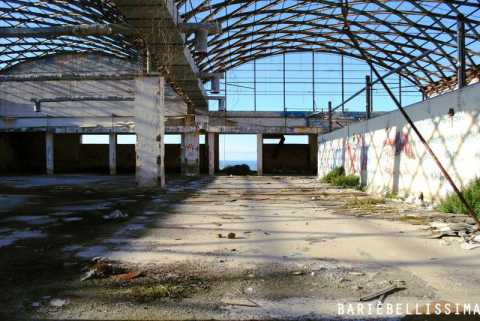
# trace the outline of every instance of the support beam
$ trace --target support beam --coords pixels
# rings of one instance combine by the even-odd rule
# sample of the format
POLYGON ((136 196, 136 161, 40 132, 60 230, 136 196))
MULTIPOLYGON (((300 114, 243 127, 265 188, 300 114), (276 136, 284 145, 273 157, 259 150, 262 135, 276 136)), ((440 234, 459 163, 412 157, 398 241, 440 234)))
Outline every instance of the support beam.
POLYGON ((371 100, 372 89, 371 78, 368 74, 365 78, 365 86, 366 96, 365 94, 366 100, 366 111, 367 119, 370 119, 371 117, 372 108, 371 104, 372 98, 371 100))
POLYGON ((263 134, 257 134, 257 172, 258 176, 263 176, 263 134))
POLYGON ((310 168, 313 175, 316 175, 317 171, 318 153, 318 135, 316 134, 311 134, 308 136, 309 140, 308 139, 309 146, 309 150, 310 168))
POLYGON ((110 175, 116 175, 117 173, 117 134, 115 133, 110 133, 109 136, 109 167, 110 175))
POLYGON ((26 38, 33 37, 42 38, 64 36, 76 36, 80 37, 89 36, 104 36, 116 34, 123 34, 127 35, 132 34, 136 31, 127 26, 118 24, 84 24, 80 25, 67 25, 61 26, 39 27, 0 27, 0 38, 26 38))
POLYGON ((457 22, 457 56, 458 54, 457 63, 457 70, 458 86, 458 90, 466 86, 466 70, 465 47, 465 24, 463 15, 459 15, 457 22))
MULTIPOLYGON (((437 49, 434 49, 427 51, 407 62, 403 64, 402 64, 396 68, 391 70, 385 74, 381 75, 381 78, 376 77, 375 81, 371 82, 372 86, 380 82, 382 82, 386 79, 393 74, 398 73, 402 70, 406 68, 420 60, 434 53, 437 49)), ((358 91, 351 96, 340 104, 334 108, 333 107, 333 111, 338 110, 336 109, 340 108, 352 100, 365 91, 364 87, 358 91)), ((308 116, 311 117, 321 113, 322 112, 317 112, 312 114, 308 116)))
POLYGON ((45 141, 46 145, 45 149, 46 155, 46 174, 49 175, 53 175, 54 173, 54 133, 52 132, 46 132, 45 137, 45 141))
POLYGON ((185 33, 190 33, 195 32, 199 30, 205 30, 209 33, 212 34, 219 33, 222 31, 221 24, 219 23, 180 23, 178 26, 180 30, 181 31, 185 33))
POLYGON ((332 103, 330 100, 328 103, 328 130, 330 133, 333 129, 333 116, 332 103))
POLYGON ((196 52, 200 55, 205 57, 208 53, 208 30, 204 29, 199 29, 195 31, 195 39, 194 44, 196 52))
POLYGON ((198 176, 200 173, 199 133, 197 132, 188 132, 183 134, 182 145, 183 153, 184 157, 182 160, 182 174, 186 176, 198 176))
POLYGON ((208 142, 208 153, 209 175, 214 177, 215 173, 216 153, 215 154, 216 148, 216 136, 218 136, 218 134, 214 133, 208 133, 207 144, 208 142))
POLYGON ((220 23, 182 23, 178 25, 181 32, 188 33, 194 33, 195 35, 194 46, 195 44, 195 49, 199 54, 204 55, 208 55, 208 34, 219 33, 221 32, 221 27, 220 23))
POLYGON ((218 172, 220 169, 220 134, 216 134, 215 137, 215 148, 214 146, 215 152, 215 156, 214 160, 215 160, 214 164, 215 168, 215 172, 218 172))
POLYGON ((402 101, 402 76, 400 73, 398 76, 398 99, 401 106, 403 106, 402 101))
POLYGON ((134 101, 135 99, 134 97, 118 96, 67 96, 63 97, 59 97, 32 99, 32 102, 44 103, 71 102, 95 101, 108 101, 106 102, 114 101, 112 102, 121 101, 134 101))
POLYGON ((200 156, 199 135, 199 131, 193 132, 187 132, 182 135, 182 165, 182 173, 183 175, 192 177, 200 175, 200 156))
MULTIPOLYGON (((133 80, 140 75, 132 73, 100 73, 90 72, 88 73, 40 73, 42 74, 34 73, 29 73, 0 75, 0 82, 25 82, 29 81, 33 82, 38 81, 100 81, 129 80, 133 80)), ((158 76, 153 74, 149 76, 158 76)))
POLYGON ((165 153, 164 140, 165 130, 164 111, 165 113, 164 90, 164 79, 161 77, 137 77, 136 83, 135 118, 137 139, 136 148, 136 180, 138 185, 144 187, 161 186, 165 185, 164 157, 165 153))
POLYGON ((84 102, 88 101, 95 102, 118 102, 129 101, 133 101, 136 99, 133 97, 109 96, 71 96, 67 97, 63 97, 43 98, 38 99, 36 98, 31 99, 33 106, 33 110, 36 112, 40 112, 42 111, 41 107, 43 103, 48 103, 71 102, 84 102))
POLYGON ((345 111, 345 76, 344 55, 342 52, 341 57, 341 110, 343 114, 345 111))

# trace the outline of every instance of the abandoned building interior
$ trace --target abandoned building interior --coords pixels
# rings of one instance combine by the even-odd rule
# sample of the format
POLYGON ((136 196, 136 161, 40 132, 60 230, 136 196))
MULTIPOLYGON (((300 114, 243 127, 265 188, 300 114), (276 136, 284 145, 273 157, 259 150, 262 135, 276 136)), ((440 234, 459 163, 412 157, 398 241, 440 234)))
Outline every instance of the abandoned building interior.
POLYGON ((210 320, 319 319, 355 317, 409 320, 412 309, 421 314, 436 302, 441 302, 440 314, 452 303, 463 316, 476 307, 480 316, 480 221, 480 68, 480 5, 479 1, 347 0, 297 1, 285 0, 0 0, 0 298, 1 320, 210 320), (348 307, 374 303, 377 315, 348 307), (377 309, 400 303, 400 309, 388 316, 377 309))

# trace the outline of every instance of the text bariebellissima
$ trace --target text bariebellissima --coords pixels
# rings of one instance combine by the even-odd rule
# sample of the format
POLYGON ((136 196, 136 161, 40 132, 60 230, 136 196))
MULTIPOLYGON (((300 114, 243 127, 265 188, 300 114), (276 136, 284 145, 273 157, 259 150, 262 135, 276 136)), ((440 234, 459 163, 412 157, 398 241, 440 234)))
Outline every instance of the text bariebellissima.
POLYGON ((337 310, 338 315, 349 315, 353 316, 364 315, 382 315, 391 316, 414 315, 422 315, 426 314, 441 315, 480 315, 480 304, 470 304, 466 303, 462 304, 456 303, 444 303, 422 304, 394 303, 386 303, 380 306, 376 303, 338 303, 337 310))

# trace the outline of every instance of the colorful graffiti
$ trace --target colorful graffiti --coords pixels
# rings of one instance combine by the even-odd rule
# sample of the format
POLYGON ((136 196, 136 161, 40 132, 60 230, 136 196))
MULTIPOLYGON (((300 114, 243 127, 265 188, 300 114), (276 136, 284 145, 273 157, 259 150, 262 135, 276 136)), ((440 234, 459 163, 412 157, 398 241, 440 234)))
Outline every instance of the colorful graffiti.
POLYGON ((368 162, 368 147, 365 143, 365 137, 361 134, 354 134, 351 139, 353 143, 350 143, 350 138, 346 143, 346 147, 348 156, 349 164, 348 172, 356 175, 359 171, 363 171, 367 170, 368 162))
POLYGON ((394 138, 387 137, 387 138, 384 143, 384 146, 390 146, 394 152, 394 155, 399 155, 403 153, 410 159, 416 159, 416 156, 414 150, 413 145, 410 141, 409 136, 409 134, 405 132, 401 133, 397 131, 394 138))

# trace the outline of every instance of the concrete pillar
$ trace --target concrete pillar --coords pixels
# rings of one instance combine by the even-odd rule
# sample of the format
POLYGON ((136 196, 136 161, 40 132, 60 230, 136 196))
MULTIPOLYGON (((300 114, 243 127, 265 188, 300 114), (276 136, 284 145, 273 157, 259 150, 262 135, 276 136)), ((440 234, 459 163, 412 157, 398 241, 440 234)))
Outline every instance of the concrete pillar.
POLYGON ((200 174, 200 170, 199 135, 199 131, 193 132, 187 132, 182 135, 182 174, 186 176, 197 176, 200 174))
POLYGON ((207 137, 208 147, 208 161, 209 175, 214 177, 215 173, 216 155, 215 150, 216 152, 216 136, 219 134, 213 133, 208 133, 208 139, 207 137))
POLYGON ((260 176, 264 175, 263 174, 263 134, 257 134, 257 174, 260 176))
POLYGON ((50 132, 46 132, 45 139, 46 137, 46 149, 45 147, 46 155, 46 171, 47 175, 53 175, 54 173, 54 133, 50 132))
POLYGON ((309 158, 310 168, 314 176, 317 170, 318 154, 318 135, 316 134, 311 134, 307 137, 309 138, 308 144, 309 142, 309 158))
POLYGON ((220 134, 216 134, 215 137, 214 150, 215 156, 214 160, 215 172, 221 171, 220 170, 220 152, 219 145, 220 147, 220 142, 219 137, 220 139, 220 134))
POLYGON ((147 187, 159 185, 163 187, 165 184, 165 177, 164 162, 165 148, 164 144, 165 128, 164 114, 165 110, 164 93, 164 78, 160 77, 137 77, 136 82, 135 109, 135 119, 137 139, 136 148, 136 181, 139 186, 147 187))
POLYGON ((110 175, 116 175, 117 173, 117 134, 115 133, 110 133, 109 136, 109 165, 110 175))

